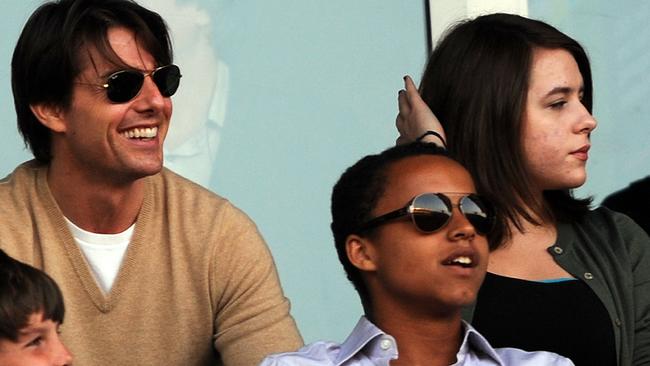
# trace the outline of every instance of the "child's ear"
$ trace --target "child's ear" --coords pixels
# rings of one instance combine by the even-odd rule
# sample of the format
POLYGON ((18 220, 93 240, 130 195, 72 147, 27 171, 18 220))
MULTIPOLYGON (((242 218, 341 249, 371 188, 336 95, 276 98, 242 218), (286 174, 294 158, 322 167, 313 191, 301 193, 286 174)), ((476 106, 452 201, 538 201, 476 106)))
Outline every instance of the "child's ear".
POLYGON ((370 240, 366 238, 353 234, 346 239, 346 251, 349 261, 356 267, 362 271, 371 272, 377 270, 376 261, 376 252, 374 247, 370 240))
POLYGON ((54 132, 65 132, 66 129, 65 116, 63 108, 57 105, 50 103, 40 103, 36 104, 31 104, 30 107, 31 111, 42 124, 54 132))

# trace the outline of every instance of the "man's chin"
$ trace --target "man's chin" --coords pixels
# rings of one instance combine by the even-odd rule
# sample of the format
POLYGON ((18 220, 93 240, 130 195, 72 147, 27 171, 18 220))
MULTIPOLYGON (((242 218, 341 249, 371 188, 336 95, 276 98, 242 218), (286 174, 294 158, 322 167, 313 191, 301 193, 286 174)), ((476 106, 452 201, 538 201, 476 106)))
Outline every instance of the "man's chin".
POLYGON ((133 180, 144 178, 150 176, 160 173, 163 167, 162 160, 157 162, 140 162, 131 168, 130 175, 133 180))

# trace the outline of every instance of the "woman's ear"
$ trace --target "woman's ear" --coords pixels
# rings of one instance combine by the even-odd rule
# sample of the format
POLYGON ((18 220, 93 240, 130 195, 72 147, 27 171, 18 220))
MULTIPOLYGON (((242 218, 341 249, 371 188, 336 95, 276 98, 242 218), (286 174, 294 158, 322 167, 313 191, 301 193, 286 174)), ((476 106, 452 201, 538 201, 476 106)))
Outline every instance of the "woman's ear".
POLYGON ((54 132, 65 132, 66 130, 65 116, 63 108, 59 106, 48 103, 40 103, 38 104, 31 104, 30 108, 32 112, 41 123, 49 129, 54 132))
POLYGON ((350 262, 361 271, 372 272, 377 270, 376 262, 376 252, 374 247, 368 238, 366 238, 353 234, 346 239, 346 248, 347 256, 350 262))

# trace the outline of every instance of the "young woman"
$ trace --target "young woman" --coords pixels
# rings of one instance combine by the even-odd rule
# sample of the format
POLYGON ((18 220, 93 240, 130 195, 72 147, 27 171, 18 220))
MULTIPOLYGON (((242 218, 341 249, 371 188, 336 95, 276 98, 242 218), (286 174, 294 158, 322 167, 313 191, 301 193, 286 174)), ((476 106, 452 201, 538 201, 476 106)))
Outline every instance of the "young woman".
POLYGON ((531 350, 548 350, 570 357, 577 365, 633 365, 650 364, 650 241, 645 233, 627 217, 602 208, 591 211, 588 200, 574 198, 569 190, 584 184, 591 133, 597 125, 592 115, 592 83, 589 61, 583 49, 577 42, 546 23, 509 14, 491 14, 458 24, 445 35, 431 55, 420 86, 421 98, 410 78, 406 78, 406 90, 399 92, 398 143, 419 139, 448 145, 449 154, 467 167, 474 179, 479 193, 486 197, 508 221, 494 232, 506 238, 492 249, 486 278, 474 307, 468 310, 466 318, 496 347, 508 346, 531 350))

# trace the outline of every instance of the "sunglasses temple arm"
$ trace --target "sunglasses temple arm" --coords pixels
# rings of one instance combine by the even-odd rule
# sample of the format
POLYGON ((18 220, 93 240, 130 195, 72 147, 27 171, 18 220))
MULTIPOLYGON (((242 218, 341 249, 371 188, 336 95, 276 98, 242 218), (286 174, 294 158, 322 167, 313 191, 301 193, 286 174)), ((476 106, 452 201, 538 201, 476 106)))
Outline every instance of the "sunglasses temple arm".
POLYGON ((366 230, 374 228, 381 225, 386 222, 409 214, 410 205, 394 211, 393 211, 372 219, 365 224, 361 226, 360 230, 366 230))

